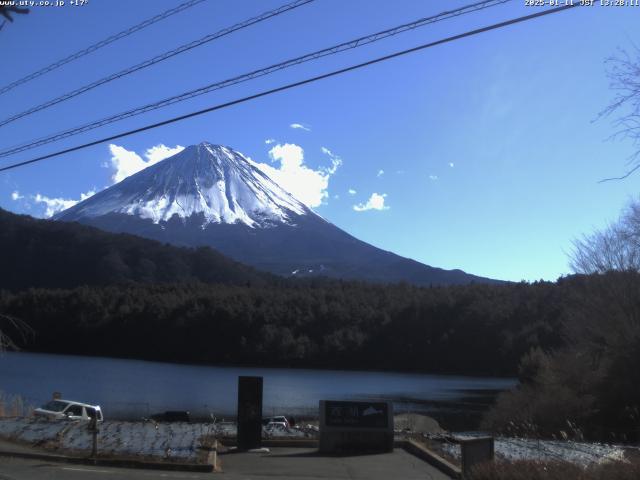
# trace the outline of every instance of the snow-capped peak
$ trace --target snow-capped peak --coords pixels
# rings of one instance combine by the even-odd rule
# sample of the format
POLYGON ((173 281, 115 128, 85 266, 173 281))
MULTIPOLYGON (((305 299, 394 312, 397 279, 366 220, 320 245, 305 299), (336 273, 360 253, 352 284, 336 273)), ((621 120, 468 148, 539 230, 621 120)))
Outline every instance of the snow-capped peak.
POLYGON ((75 220, 85 217, 96 217, 111 213, 122 213, 152 220, 156 224, 176 216, 186 218, 200 214, 204 217, 204 226, 209 223, 241 223, 251 227, 266 227, 280 223, 291 224, 295 215, 312 213, 307 207, 279 186, 244 155, 228 147, 203 142, 188 147, 179 153, 141 171, 65 211, 57 215, 56 219, 75 220))

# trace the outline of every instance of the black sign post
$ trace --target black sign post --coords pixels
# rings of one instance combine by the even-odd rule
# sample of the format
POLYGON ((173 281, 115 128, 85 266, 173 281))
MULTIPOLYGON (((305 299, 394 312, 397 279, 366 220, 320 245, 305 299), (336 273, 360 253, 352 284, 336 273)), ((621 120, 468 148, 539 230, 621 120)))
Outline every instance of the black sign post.
POLYGON ((262 431, 262 411, 263 381, 263 377, 256 377, 240 376, 238 379, 238 402, 237 425, 237 434, 238 448, 241 450, 247 450, 261 447, 262 431))
POLYGON ((97 435, 99 432, 99 430, 97 422, 97 418, 94 413, 94 417, 89 420, 88 426, 88 430, 92 437, 92 449, 91 458, 97 458, 97 435))

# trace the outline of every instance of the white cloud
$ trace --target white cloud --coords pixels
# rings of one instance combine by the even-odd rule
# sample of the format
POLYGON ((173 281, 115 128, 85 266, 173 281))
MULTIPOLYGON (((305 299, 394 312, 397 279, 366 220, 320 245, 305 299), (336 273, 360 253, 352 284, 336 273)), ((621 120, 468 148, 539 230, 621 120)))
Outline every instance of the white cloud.
POLYGON ((321 151, 325 154, 331 158, 332 162, 331 167, 324 167, 320 169, 328 174, 332 175, 336 172, 338 167, 342 165, 342 161, 340 157, 332 152, 332 151, 325 147, 321 147, 321 151))
POLYGON ((128 151, 123 147, 110 143, 109 148, 112 156, 110 166, 114 171, 112 178, 113 183, 117 183, 130 176, 162 160, 178 153, 185 148, 179 145, 172 148, 161 144, 152 147, 146 150, 145 154, 146 160, 141 157, 133 151, 128 151))
POLYGON ((304 150, 300 145, 286 143, 284 144, 277 144, 269 150, 269 155, 273 163, 279 161, 283 170, 292 170, 300 168, 304 162, 304 150))
POLYGON ((321 149, 322 152, 327 155, 331 157, 332 158, 336 157, 335 156, 331 150, 326 147, 322 146, 321 149))
POLYGON ((385 206, 385 199, 387 196, 387 194, 379 194, 374 192, 365 204, 354 205, 353 208, 355 211, 360 212, 370 210, 377 210, 381 211, 383 210, 387 210, 391 207, 385 206))
POLYGON ((269 138, 265 140, 265 144, 269 145, 270 144, 275 143, 276 140, 272 138, 269 138))
POLYGON ((436 175, 431 174, 430 176, 429 174, 429 179, 433 181, 438 180, 439 177, 436 175))
POLYGON ((46 206, 45 217, 50 217, 56 213, 69 208, 73 206, 78 203, 78 201, 69 199, 57 198, 51 198, 38 194, 32 197, 36 203, 44 203, 46 206))
POLYGON ((13 191, 11 194, 11 196, 12 200, 16 201, 19 200, 24 199, 24 196, 19 193, 18 191, 13 191))
POLYGON ((272 162, 280 163, 278 167, 262 163, 253 163, 283 188, 303 203, 310 207, 318 207, 328 196, 328 186, 330 178, 342 163, 340 158, 332 154, 332 166, 319 168, 315 171, 304 164, 304 150, 299 145, 287 143, 283 144, 277 144, 268 151, 272 162))
POLYGON ((448 163, 449 167, 454 168, 454 163, 452 162, 450 162, 448 163))
POLYGON ((168 147, 163 144, 159 144, 150 148, 145 151, 145 156, 148 160, 148 164, 153 164, 157 163, 182 151, 185 147, 178 145, 172 148, 168 147))
POLYGON ((385 174, 384 170, 380 169, 377 174, 377 177, 380 177, 385 174))
POLYGON ((301 129, 307 131, 311 131, 311 128, 302 124, 298 123, 292 123, 291 125, 290 123, 290 128, 295 129, 301 129))
POLYGON ((35 202, 45 204, 45 212, 44 216, 48 218, 59 212, 67 209, 92 196, 96 193, 95 190, 91 190, 85 193, 81 193, 79 200, 59 198, 52 198, 39 194, 30 197, 35 202))
POLYGON ((354 189, 350 188, 349 190, 348 188, 348 192, 350 195, 354 195, 358 192, 354 189))
POLYGON ((80 201, 83 201, 91 197, 96 194, 96 190, 94 189, 95 190, 91 190, 85 193, 81 193, 81 196, 80 201))

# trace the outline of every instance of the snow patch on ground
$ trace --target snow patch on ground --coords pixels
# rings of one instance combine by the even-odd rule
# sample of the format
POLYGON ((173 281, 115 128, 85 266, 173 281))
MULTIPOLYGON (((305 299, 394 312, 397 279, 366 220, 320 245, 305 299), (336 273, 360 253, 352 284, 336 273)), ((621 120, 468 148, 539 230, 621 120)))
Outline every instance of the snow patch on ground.
POLYGON ((0 437, 10 440, 14 440, 27 443, 54 442, 62 432, 72 424, 68 422, 44 422, 26 421, 26 419, 2 419, 0 422, 0 437))
MULTIPOLYGON (((238 429, 234 422, 203 423, 165 423, 143 422, 106 421, 99 424, 98 443, 98 451, 100 455, 118 457, 148 457, 189 462, 197 462, 202 448, 211 438, 236 438, 238 429)), ((88 429, 88 424, 82 421, 72 422, 65 420, 58 421, 33 418, 0 419, 0 438, 25 444, 34 445, 64 453, 90 453, 92 446, 92 436, 88 429)), ((263 438, 303 438, 316 435, 313 428, 273 428, 265 429, 263 438)))
MULTIPOLYGON (((108 421, 99 425, 98 442, 98 451, 100 455, 117 456, 156 457, 166 459, 176 459, 182 461, 196 461, 204 437, 215 433, 215 425, 198 423, 172 423, 162 424, 135 422, 108 421)), ((92 437, 86 422, 52 421, 29 418, 25 419, 0 419, 0 437, 18 442, 41 446, 49 449, 72 453, 87 453, 91 451, 92 437)))
MULTIPOLYGON (((521 438, 495 437, 494 449, 496 458, 509 461, 519 460, 566 461, 583 466, 615 460, 624 461, 624 446, 594 443, 553 440, 541 440, 521 438)), ((459 460, 461 456, 460 445, 453 443, 445 443, 441 446, 445 452, 459 460)), ((471 437, 464 435, 457 438, 471 437)))

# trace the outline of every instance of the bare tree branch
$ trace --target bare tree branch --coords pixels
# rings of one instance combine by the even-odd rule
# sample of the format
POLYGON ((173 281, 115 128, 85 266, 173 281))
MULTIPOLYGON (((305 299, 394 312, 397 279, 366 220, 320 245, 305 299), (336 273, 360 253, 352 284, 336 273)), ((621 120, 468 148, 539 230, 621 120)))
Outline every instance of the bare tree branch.
POLYGON ((28 324, 21 320, 5 314, 0 314, 0 339, 0 352, 8 350, 19 350, 18 345, 14 342, 13 338, 18 337, 23 341, 25 341, 34 334, 33 330, 28 324), (13 337, 6 333, 8 328, 14 335, 13 337))
POLYGON ((640 201, 636 200, 631 202, 623 211, 619 219, 605 228, 573 241, 574 249, 570 256, 570 266, 574 272, 586 274, 597 273, 605 273, 613 271, 627 271, 640 272, 640 201))
POLYGON ((615 114, 619 115, 612 122, 616 130, 608 139, 630 140, 637 150, 627 159, 627 164, 632 168, 622 176, 603 179, 599 183, 615 180, 622 180, 628 177, 640 168, 639 158, 640 154, 640 48, 634 45, 631 53, 623 49, 618 49, 618 54, 607 59, 605 63, 608 78, 610 83, 609 87, 614 93, 614 97, 611 103, 598 114, 598 120, 615 114))
MULTIPOLYGON (((618 180, 622 180, 625 179, 631 175, 637 170, 640 169, 640 163, 634 167, 626 173, 621 176, 617 177, 612 177, 603 179, 598 181, 598 183, 602 183, 610 181, 618 180)), ((637 157, 638 155, 636 154, 632 157, 637 157)))
POLYGON ((8 21, 13 22, 13 17, 12 19, 11 13, 24 14, 29 14, 29 8, 20 8, 16 6, 0 6, 0 15, 4 16, 8 21))

